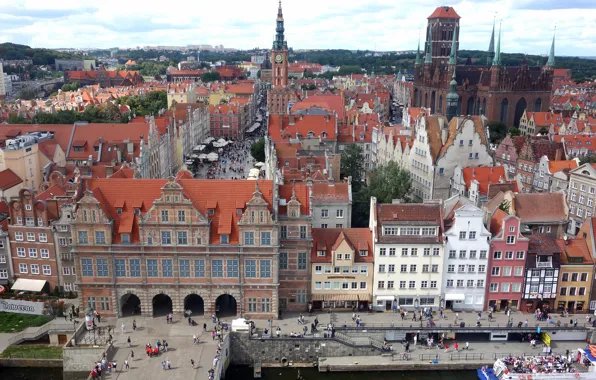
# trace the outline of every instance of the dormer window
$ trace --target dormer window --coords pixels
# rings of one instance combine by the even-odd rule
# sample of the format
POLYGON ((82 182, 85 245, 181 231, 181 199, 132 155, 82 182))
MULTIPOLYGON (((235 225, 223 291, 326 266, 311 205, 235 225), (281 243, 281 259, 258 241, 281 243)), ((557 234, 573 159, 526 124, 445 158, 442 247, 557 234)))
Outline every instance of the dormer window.
POLYGON ((134 208, 134 214, 136 215, 140 215, 141 213, 141 212, 140 208, 134 208))
POLYGON ((124 234, 121 234, 121 239, 122 243, 130 243, 130 234, 126 233, 122 233, 124 234))
POLYGON ((361 257, 365 257, 368 256, 368 251, 366 250, 360 250, 359 253, 361 257))
POLYGON ((209 209, 208 210, 208 214, 212 216, 213 214, 214 216, 215 211, 216 210, 211 208, 209 209))
POLYGON ((326 132, 322 132, 321 137, 323 138, 327 138, 327 133, 326 132))
POLYGON ((122 208, 118 208, 117 207, 116 212, 118 215, 122 215, 122 208))
POLYGON ((236 208, 236 213, 238 216, 242 215, 242 211, 244 211, 240 208, 238 208, 237 210, 236 208))
POLYGON ((220 235, 220 243, 223 244, 229 244, 229 235, 225 234, 221 234, 223 235, 220 235))
POLYGON ((320 257, 325 257, 326 255, 326 251, 324 250, 321 250, 317 251, 317 256, 320 257))
POLYGON ((30 204, 26 204, 25 206, 25 210, 27 211, 31 211, 32 210, 32 206, 30 204))
POLYGON ((296 217, 296 210, 292 210, 291 213, 291 217, 296 217))

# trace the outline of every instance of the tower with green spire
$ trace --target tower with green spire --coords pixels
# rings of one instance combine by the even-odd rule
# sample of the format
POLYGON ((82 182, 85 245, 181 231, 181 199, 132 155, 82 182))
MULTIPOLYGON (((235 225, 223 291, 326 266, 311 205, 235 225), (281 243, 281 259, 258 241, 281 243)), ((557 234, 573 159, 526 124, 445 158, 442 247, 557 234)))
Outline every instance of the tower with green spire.
POLYGON ((418 46, 416 56, 415 62, 415 66, 417 66, 421 65, 420 48, 420 35, 419 37, 418 46))
POLYGON ((281 0, 279 0, 278 12, 276 20, 276 35, 275 39, 273 43, 273 50, 278 50, 287 49, 287 42, 285 41, 284 34, 285 29, 284 26, 284 20, 282 11, 281 0))
POLYGON ((495 32, 495 21, 493 21, 493 27, 492 31, 488 50, 487 61, 487 66, 490 66, 494 58, 495 54, 494 40, 495 32))
POLYGON ((549 54, 549 56, 548 60, 546 64, 546 67, 550 68, 554 68, 555 66, 555 34, 553 34, 553 38, 549 54))
POLYGON ((459 96, 456 89, 457 84, 455 71, 454 69, 452 75, 452 79, 450 82, 450 88, 449 92, 446 97, 446 116, 449 122, 454 116, 458 115, 457 114, 458 104, 459 100, 459 96))
POLYGON ((424 63, 425 65, 430 64, 432 64, 432 41, 433 43, 432 34, 432 25, 431 28, 429 30, 429 37, 427 43, 426 55, 425 56, 424 63))
POLYGON ((496 49, 494 57, 492 63, 493 66, 500 66, 501 64, 500 50, 501 40, 501 24, 500 26, 498 40, 496 49))
POLYGON ((456 65, 457 63, 457 37, 456 39, 457 33, 457 24, 455 24, 453 33, 453 37, 451 46, 451 50, 448 63, 450 65, 456 65))

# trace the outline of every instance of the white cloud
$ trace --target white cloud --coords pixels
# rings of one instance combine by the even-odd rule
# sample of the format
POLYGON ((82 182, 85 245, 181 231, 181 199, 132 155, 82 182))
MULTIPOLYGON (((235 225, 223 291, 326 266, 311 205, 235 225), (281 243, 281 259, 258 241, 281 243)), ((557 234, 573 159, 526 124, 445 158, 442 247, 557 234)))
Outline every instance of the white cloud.
MULTIPOLYGON (((256 47, 270 47, 274 37, 277 0, 247 2, 238 0, 214 1, 179 0, 175 2, 160 2, 158 8, 149 2, 110 0, 89 0, 85 2, 70 0, 51 2, 44 0, 0 0, 0 40, 40 47, 96 47, 101 48, 164 45, 208 44, 245 49, 256 47)), ((426 19, 436 7, 436 1, 372 0, 365 2, 338 0, 286 0, 283 6, 288 45, 295 48, 329 48, 395 50, 415 49, 420 32, 423 40, 426 19)), ((501 19, 503 31, 501 46, 503 52, 523 52, 531 54, 544 54, 548 51, 554 26, 557 25, 557 44, 556 51, 558 55, 596 55, 596 2, 589 0, 571 0, 564 2, 556 0, 460 0, 452 4, 461 17, 460 48, 484 50, 488 47, 493 19, 496 12, 497 24, 501 19)))

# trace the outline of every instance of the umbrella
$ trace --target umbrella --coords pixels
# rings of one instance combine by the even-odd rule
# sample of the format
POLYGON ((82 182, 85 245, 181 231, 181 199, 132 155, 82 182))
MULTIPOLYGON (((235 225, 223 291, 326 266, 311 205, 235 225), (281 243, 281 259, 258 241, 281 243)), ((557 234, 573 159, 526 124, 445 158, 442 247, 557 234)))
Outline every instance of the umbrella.
POLYGON ((212 152, 207 155, 207 159, 210 161, 217 161, 219 157, 220 156, 216 153, 212 152))
POLYGON ((207 158, 207 154, 201 154, 197 157, 202 160, 207 158))
POLYGON ((262 162, 258 162, 253 166, 258 167, 260 167, 266 165, 262 162))

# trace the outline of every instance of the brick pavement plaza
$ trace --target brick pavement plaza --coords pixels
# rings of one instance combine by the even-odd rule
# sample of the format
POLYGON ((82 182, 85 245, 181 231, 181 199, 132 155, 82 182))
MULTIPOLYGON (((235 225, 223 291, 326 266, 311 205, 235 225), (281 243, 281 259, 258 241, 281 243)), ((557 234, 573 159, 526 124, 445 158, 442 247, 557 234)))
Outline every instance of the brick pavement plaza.
MULTIPOLYGON (((199 326, 191 327, 181 315, 176 315, 173 324, 166 324, 165 317, 154 318, 136 317, 137 331, 132 331, 133 317, 102 319, 101 325, 109 324, 117 327, 114 335, 116 351, 115 358, 118 364, 118 371, 107 378, 122 380, 143 379, 152 379, 165 375, 170 379, 207 379, 207 370, 211 368, 216 349, 216 341, 212 340, 210 333, 213 325, 209 316, 193 317, 199 326), (162 342, 165 337, 169 344, 169 352, 163 353, 157 358, 147 358, 144 348, 147 343, 154 345, 157 338, 162 342), (128 371, 123 369, 124 360, 129 357, 131 349, 135 354, 135 360, 129 363, 131 367, 128 371), (160 363, 165 359, 170 359, 173 369, 164 374, 160 363), (194 345, 192 338, 193 334, 200 336, 200 345, 194 345), (194 359, 199 368, 191 369, 190 358, 194 359), (131 337, 133 348, 127 348, 127 336, 131 337), (127 333, 121 334, 121 325, 124 321, 127 333), (203 323, 207 323, 208 333, 202 332, 203 323)), ((495 353, 500 352, 525 353, 540 352, 539 348, 532 350, 527 343, 505 342, 470 342, 471 352, 495 353)), ((343 325, 344 321, 353 327, 351 310, 331 313, 321 311, 315 313, 310 317, 304 313, 308 326, 317 315, 319 323, 325 325, 331 320, 337 326, 343 325)), ((366 314, 360 313, 361 320, 366 324, 388 324, 394 322, 397 327, 402 323, 400 315, 392 312, 366 314)), ((288 334, 292 331, 300 331, 303 326, 297 323, 298 313, 284 313, 283 319, 271 321, 274 330, 278 325, 284 334, 288 334)), ((553 352, 563 352, 583 346, 582 342, 553 342, 553 352)), ((536 323, 532 314, 513 312, 511 315, 514 325, 527 319, 531 327, 536 323)), ((459 313, 460 318, 459 322, 464 321, 467 325, 475 325, 478 314, 471 312, 459 313)), ((454 324, 455 313, 449 311, 446 318, 441 321, 437 319, 437 323, 443 325, 454 324)), ((494 313, 494 324, 507 324, 507 316, 503 313, 494 313)), ((578 318, 578 326, 586 323, 585 314, 560 319, 568 324, 570 318, 578 318)), ((267 320, 255 320, 258 329, 267 328, 267 320)), ((414 357, 421 353, 428 353, 430 351, 419 347, 414 349, 414 357)), ((429 350, 446 358, 452 351, 445 353, 441 350, 429 350)), ((481 320, 482 325, 488 324, 487 313, 483 313, 481 320)), ((222 318, 222 321, 231 322, 235 317, 222 318)), ((410 317, 404 324, 409 327, 411 321, 411 312, 410 317)), ((460 342, 461 347, 466 343, 460 342)), ((557 314, 556 321, 560 318, 557 314)), ((540 322, 544 326, 546 322, 540 322)))

